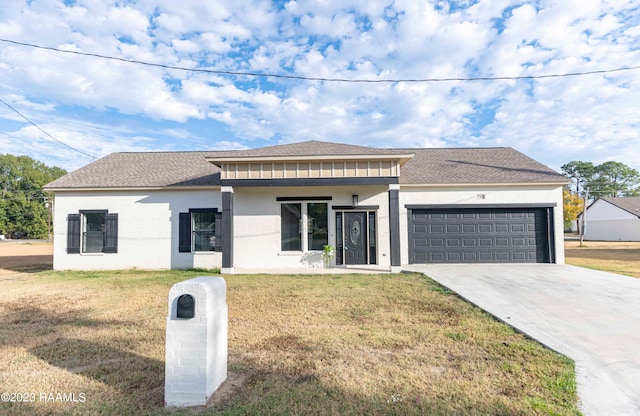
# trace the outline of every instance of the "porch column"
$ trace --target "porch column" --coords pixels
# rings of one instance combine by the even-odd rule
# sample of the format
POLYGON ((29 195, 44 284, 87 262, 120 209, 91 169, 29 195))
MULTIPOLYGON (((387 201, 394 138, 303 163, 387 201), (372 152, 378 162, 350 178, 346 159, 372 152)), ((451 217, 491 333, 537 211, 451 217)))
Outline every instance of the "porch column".
POLYGON ((399 196, 400 184, 389 184, 389 218, 390 240, 390 248, 391 272, 397 273, 401 271, 401 252, 400 229, 400 213, 399 196))
POLYGON ((233 243, 234 239, 233 230, 233 187, 229 186, 221 186, 222 206, 222 262, 221 273, 229 274, 234 273, 233 258, 233 243))

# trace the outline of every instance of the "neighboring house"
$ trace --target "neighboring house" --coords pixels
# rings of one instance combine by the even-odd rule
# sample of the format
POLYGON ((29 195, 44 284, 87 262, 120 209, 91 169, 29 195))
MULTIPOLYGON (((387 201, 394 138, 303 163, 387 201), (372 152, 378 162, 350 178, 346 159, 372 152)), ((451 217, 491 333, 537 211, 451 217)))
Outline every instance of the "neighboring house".
POLYGON ((314 141, 238 151, 114 153, 46 185, 46 191, 55 192, 55 224, 54 269, 128 269, 209 268, 220 267, 225 274, 240 269, 322 267, 321 251, 326 244, 336 248, 332 264, 339 267, 370 265, 374 268, 399 271, 404 263, 529 262, 564 263, 562 189, 568 179, 511 148, 426 149, 383 149, 314 141))
MULTIPOLYGON (((586 211, 586 222, 584 240, 618 241, 640 241, 640 197, 604 197, 598 199, 589 205, 586 211)), ((578 218, 581 225, 582 223, 582 213, 578 218)))

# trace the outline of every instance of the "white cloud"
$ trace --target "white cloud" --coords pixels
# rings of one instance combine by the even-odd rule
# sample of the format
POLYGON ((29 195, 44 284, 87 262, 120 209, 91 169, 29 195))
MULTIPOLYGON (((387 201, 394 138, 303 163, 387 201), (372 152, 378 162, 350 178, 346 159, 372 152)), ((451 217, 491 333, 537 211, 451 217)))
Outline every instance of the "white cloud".
MULTIPOLYGON (((638 134, 640 106, 634 92, 639 89, 638 71, 541 80, 378 84, 345 84, 200 74, 142 66, 4 44, 0 50, 0 96, 37 115, 59 134, 82 143, 92 140, 101 151, 130 148, 127 140, 142 144, 140 148, 167 148, 202 145, 202 125, 210 122, 215 129, 210 136, 235 148, 268 142, 322 139, 378 146, 465 146, 502 145, 515 147, 554 167, 576 158, 595 161, 613 158, 639 168, 640 140, 638 134), (63 120, 73 119, 63 112, 69 108, 84 108, 83 115, 124 115, 128 126, 134 114, 141 130, 160 134, 117 133, 122 140, 114 139, 108 129, 78 129, 63 120), (199 133, 170 136, 169 130, 199 133)), ((52 0, 27 3, 10 2, 0 10, 0 37, 73 50, 120 56, 161 64, 318 77, 364 79, 539 75, 635 66, 640 62, 637 6, 631 1, 546 0, 538 2, 501 0, 478 2, 431 2, 423 0, 359 0, 275 3, 259 0, 182 1, 164 0, 125 2, 91 0, 69 6, 52 0)), ((14 149, 6 135, 0 142, 0 152, 14 149)), ((25 140, 38 140, 24 132, 11 130, 25 140)), ((7 111, 2 111, 1 118, 19 121, 7 111)))

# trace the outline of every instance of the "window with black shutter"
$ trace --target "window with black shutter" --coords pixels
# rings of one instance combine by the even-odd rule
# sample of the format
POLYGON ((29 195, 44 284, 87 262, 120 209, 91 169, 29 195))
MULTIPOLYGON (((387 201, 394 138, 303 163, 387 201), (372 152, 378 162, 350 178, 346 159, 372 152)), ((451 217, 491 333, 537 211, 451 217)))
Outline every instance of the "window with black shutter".
POLYGON ((82 211, 78 214, 68 214, 67 241, 67 253, 117 253, 118 245, 118 214, 109 213, 105 210, 88 210, 82 211))
POLYGON ((179 213, 179 229, 178 233, 179 245, 179 252, 196 252, 221 251, 221 231, 222 227, 220 225, 221 215, 216 208, 206 209, 191 209, 188 213, 179 213))
POLYGON ((191 252, 191 217, 190 213, 179 213, 179 252, 191 252))
POLYGON ((105 228, 104 251, 106 253, 117 253, 118 243, 118 214, 106 214, 105 219, 105 228))
POLYGON ((80 214, 69 214, 67 221, 67 253, 74 254, 80 253, 80 230, 81 218, 80 214))

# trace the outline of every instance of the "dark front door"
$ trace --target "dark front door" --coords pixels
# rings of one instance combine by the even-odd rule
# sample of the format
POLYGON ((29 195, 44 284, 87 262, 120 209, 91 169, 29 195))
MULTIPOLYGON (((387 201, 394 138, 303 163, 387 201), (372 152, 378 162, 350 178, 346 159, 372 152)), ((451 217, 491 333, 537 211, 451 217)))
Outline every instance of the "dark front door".
POLYGON ((344 237, 345 257, 345 264, 367 264, 367 259, 366 253, 367 247, 367 239, 366 212, 346 212, 345 217, 344 237))

